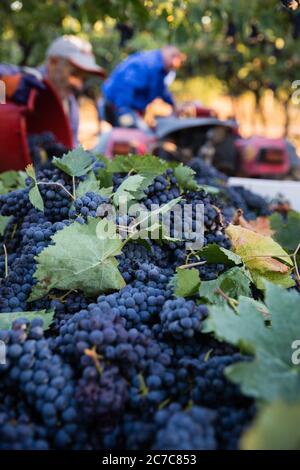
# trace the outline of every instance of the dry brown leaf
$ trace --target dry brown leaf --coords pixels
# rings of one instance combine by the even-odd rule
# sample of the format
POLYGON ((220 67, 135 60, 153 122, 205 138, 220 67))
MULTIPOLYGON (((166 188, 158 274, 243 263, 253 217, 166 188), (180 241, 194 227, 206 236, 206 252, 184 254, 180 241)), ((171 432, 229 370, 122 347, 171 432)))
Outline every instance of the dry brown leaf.
POLYGON ((249 221, 246 220, 243 215, 243 211, 240 209, 238 209, 235 214, 233 218, 233 225, 238 225, 249 230, 253 231, 262 235, 269 236, 271 237, 274 233, 274 232, 271 228, 270 222, 268 218, 266 217, 258 217, 257 219, 249 221))

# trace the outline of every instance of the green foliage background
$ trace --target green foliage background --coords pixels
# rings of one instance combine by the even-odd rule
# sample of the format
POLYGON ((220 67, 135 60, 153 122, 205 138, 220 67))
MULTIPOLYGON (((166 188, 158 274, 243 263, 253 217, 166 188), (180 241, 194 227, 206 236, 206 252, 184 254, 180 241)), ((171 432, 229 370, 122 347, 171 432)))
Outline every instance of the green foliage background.
POLYGON ((238 96, 249 89, 254 93, 258 101, 266 88, 272 88, 281 102, 287 102, 292 91, 290 83, 300 77, 299 38, 295 38, 295 24, 299 19, 299 13, 292 13, 281 7, 279 0, 200 0, 112 0, 108 1, 78 0, 67 1, 61 0, 48 0, 41 2, 30 0, 16 1, 2 0, 0 4, 0 36, 1 40, 0 61, 32 65, 37 65, 43 61, 45 51, 50 41, 57 36, 64 33, 77 34, 92 40, 99 63, 109 70, 130 52, 159 46, 166 43, 175 43, 187 53, 188 60, 181 73, 183 78, 197 75, 206 76, 215 76, 224 83, 233 96, 238 96), (135 35, 124 47, 120 47, 120 37, 116 27, 116 22, 126 22, 134 28, 135 35))

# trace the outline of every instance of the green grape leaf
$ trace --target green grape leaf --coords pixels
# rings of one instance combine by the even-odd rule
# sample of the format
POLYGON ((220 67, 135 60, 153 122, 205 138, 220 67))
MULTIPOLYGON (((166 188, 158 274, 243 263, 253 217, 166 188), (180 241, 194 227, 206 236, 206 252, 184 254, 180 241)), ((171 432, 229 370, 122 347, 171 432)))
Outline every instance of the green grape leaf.
POLYGON ((30 298, 31 301, 40 298, 53 289, 67 290, 77 290, 81 291, 88 296, 96 296, 101 293, 114 290, 118 290, 124 287, 125 283, 118 269, 118 264, 115 257, 121 254, 122 241, 117 238, 112 239, 104 238, 100 239, 99 236, 100 231, 97 227, 99 220, 95 218, 89 218, 87 224, 82 225, 76 222, 60 231, 55 234, 52 238, 54 245, 49 246, 42 251, 36 258, 37 266, 34 276, 38 283, 33 288, 30 298))
POLYGON ((100 186, 99 182, 93 172, 90 172, 83 181, 80 182, 76 189, 76 197, 79 198, 83 196, 88 192, 93 192, 97 194, 99 194, 100 186))
POLYGON ((11 218, 10 216, 4 216, 0 215, 0 236, 4 236, 3 235, 8 224, 11 218))
POLYGON ((259 271, 253 269, 252 271, 251 269, 251 275, 254 283, 258 289, 263 291, 265 288, 265 282, 266 280, 273 283, 285 288, 290 288, 294 286, 295 286, 295 282, 293 278, 290 276, 290 272, 286 273, 266 272, 262 275, 259 271))
POLYGON ((82 182, 80 182, 76 190, 76 197, 79 198, 83 196, 88 192, 92 192, 100 195, 101 196, 110 198, 112 195, 112 187, 100 188, 100 184, 95 175, 93 172, 90 172, 82 182))
POLYGON ((40 318, 43 319, 43 329, 48 330, 53 321, 55 312, 52 310, 49 311, 45 310, 41 310, 39 311, 33 311, 17 312, 1 313, 0 318, 0 329, 7 330, 11 328, 13 322, 17 319, 21 318, 25 318, 31 321, 36 318, 40 318))
POLYGON ((82 146, 80 146, 75 149, 70 151, 61 158, 54 157, 52 161, 55 166, 67 174, 72 177, 77 177, 82 176, 86 174, 91 170, 93 163, 92 155, 88 152, 84 150, 82 146))
POLYGON ((262 408, 252 424, 243 435, 240 446, 242 450, 300 450, 300 402, 292 404, 276 401, 262 408))
POLYGON ((38 183, 37 182, 34 168, 32 164, 31 164, 26 167, 26 172, 28 176, 31 180, 32 185, 29 191, 29 199, 32 205, 37 209, 43 212, 44 210, 44 203, 38 187, 38 183))
POLYGON ((2 182, 1 180, 0 182, 0 195, 3 195, 7 193, 8 191, 7 189, 2 182))
POLYGON ((102 169, 102 168, 97 171, 97 178, 100 184, 100 187, 103 188, 112 187, 113 185, 113 173, 110 172, 106 169, 102 169))
POLYGON ((183 190, 187 190, 196 191, 200 188, 199 187, 194 177, 196 173, 195 172, 192 168, 183 165, 183 164, 179 164, 174 170, 174 175, 176 178, 180 187, 183 190))
POLYGON ((198 190, 203 190, 207 193, 214 194, 218 194, 220 193, 220 189, 216 187, 208 185, 203 185, 203 184, 198 186, 198 190))
POLYGON ((170 166, 167 162, 159 159, 159 158, 152 155, 146 155, 142 156, 132 155, 122 156, 118 155, 112 160, 106 160, 106 166, 107 170, 111 173, 128 173, 133 172, 145 176, 154 177, 164 173, 170 166))
POLYGON ((253 300, 243 297, 239 299, 238 314, 233 312, 229 307, 211 307, 209 317, 206 324, 206 331, 213 331, 217 338, 223 340, 240 347, 247 352, 254 354, 254 359, 250 361, 237 363, 227 368, 226 373, 229 379, 240 386, 243 393, 252 397, 266 401, 281 400, 295 401, 299 399, 300 389, 300 367, 293 364, 293 343, 300 338, 300 326, 299 295, 296 291, 287 291, 271 283, 266 283, 265 308, 270 313, 271 327, 265 326, 264 311, 253 300))
POLYGON ((237 314, 227 305, 214 305, 209 308, 209 316, 204 325, 204 332, 213 332, 216 337, 220 340, 225 341, 238 347, 247 353, 255 353, 255 348, 253 344, 258 335, 263 335, 263 340, 265 334, 264 317, 258 306, 254 304, 250 298, 244 297, 240 297, 239 300, 238 310, 239 314, 237 314))
POLYGON ((11 171, 6 171, 0 174, 0 180, 4 187, 9 188, 16 187, 19 177, 19 172, 17 171, 9 170, 11 171))
POLYGON ((234 267, 219 276, 216 280, 208 281, 202 281, 199 292, 201 298, 205 298, 209 302, 217 305, 226 303, 226 299, 220 294, 224 294, 231 299, 238 299, 240 296, 251 297, 251 280, 246 270, 239 267, 234 267))
POLYGON ((115 223, 105 218, 101 220, 97 223, 96 230, 96 235, 98 239, 107 239, 120 238, 117 233, 117 227, 115 223))
POLYGON ((138 200, 142 198, 144 194, 143 190, 144 186, 143 185, 145 178, 139 175, 133 175, 126 178, 118 188, 113 197, 113 201, 115 205, 119 207, 120 203, 127 204, 131 201, 138 200))
POLYGON ((13 190, 20 189, 24 189, 26 186, 25 182, 26 178, 27 177, 26 172, 20 171, 16 171, 10 170, 12 171, 7 171, 0 174, 0 194, 5 194, 13 190))
POLYGON ((37 185, 35 185, 30 189, 29 194, 29 199, 32 205, 37 209, 43 212, 44 210, 44 205, 43 200, 37 185))
POLYGON ((19 171, 18 173, 18 177, 16 185, 14 188, 15 189, 24 189, 26 187, 26 183, 27 175, 25 171, 19 171))
POLYGON ((199 290, 200 282, 200 278, 198 270, 194 268, 189 269, 178 269, 176 273, 171 280, 170 285, 174 288, 174 292, 176 296, 181 297, 191 297, 197 294, 199 290))
POLYGON ((227 249, 223 248, 216 244, 209 244, 195 254, 203 258, 210 264, 222 264, 226 266, 230 266, 241 265, 243 264, 242 258, 238 255, 232 251, 227 249))
POLYGON ((300 242, 300 213, 295 211, 291 211, 287 213, 287 218, 285 219, 278 213, 272 214, 270 218, 271 228, 274 232, 274 239, 287 251, 291 253, 295 252, 300 242))
POLYGON ((110 187, 100 187, 99 194, 100 196, 109 198, 110 199, 112 197, 113 193, 113 188, 112 186, 110 187))

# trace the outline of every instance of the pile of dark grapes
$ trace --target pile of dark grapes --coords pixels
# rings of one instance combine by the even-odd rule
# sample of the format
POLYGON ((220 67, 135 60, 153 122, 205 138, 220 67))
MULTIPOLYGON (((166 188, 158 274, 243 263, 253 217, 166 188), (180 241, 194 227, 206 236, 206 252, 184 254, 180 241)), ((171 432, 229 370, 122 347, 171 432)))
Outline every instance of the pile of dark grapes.
POLYGON ((30 154, 32 160, 34 164, 38 166, 50 160, 54 157, 62 157, 68 150, 66 147, 57 141, 55 136, 50 132, 46 132, 39 134, 35 134, 29 135, 27 140, 30 154))
POLYGON ((207 185, 217 188, 219 191, 218 199, 220 208, 222 209, 223 215, 227 221, 231 221, 234 214, 237 209, 242 209, 244 216, 247 220, 253 220, 260 216, 266 216, 270 215, 270 204, 262 197, 240 186, 228 186, 227 182, 228 178, 211 165, 205 162, 200 158, 195 158, 190 161, 190 166, 196 173, 195 178, 200 185, 207 185))
MULTIPOLYGON (((236 349, 203 331, 203 325, 209 310, 198 295, 190 299, 175 296, 171 281, 178 267, 186 263, 199 262, 199 257, 187 255, 186 242, 196 241, 187 238, 176 239, 179 221, 172 215, 171 222, 174 238, 166 241, 152 240, 128 242, 117 257, 118 267, 127 285, 119 291, 87 297, 82 291, 54 291, 32 303, 29 297, 35 282, 36 257, 52 242, 52 236, 71 224, 86 224, 90 218, 104 217, 109 199, 91 191, 73 201, 73 187, 71 178, 48 162, 35 168, 45 208, 43 213, 34 208, 29 199, 29 186, 0 196, 0 215, 9 216, 10 220, 0 240, 0 247, 5 246, 6 252, 0 250, 0 318, 5 313, 20 312, 21 316, 7 329, 0 330, 0 340, 6 344, 6 364, 0 364, 0 449, 46 450, 51 449, 120 449, 195 450, 236 449, 243 432, 252 421, 255 411, 254 402, 243 395, 239 389, 225 378, 224 371, 228 365, 247 359, 236 349), (45 332, 41 318, 37 317, 30 321, 22 316, 22 312, 44 310, 54 310, 54 320, 45 332)), ((197 204, 203 207, 203 245, 215 244, 230 249, 230 243, 225 233, 227 213, 241 207, 245 213, 257 214, 266 213, 266 207, 258 197, 242 189, 228 190, 225 176, 197 160, 192 163, 199 184, 221 187, 223 192, 214 196, 204 191, 182 191, 171 168, 154 179, 140 202, 148 209, 153 205, 162 205, 182 195, 179 205, 190 204, 190 228, 196 233, 197 204)), ((197 264, 201 280, 215 280, 227 268, 221 264, 197 264)), ((32 156, 38 153, 41 146, 52 155, 59 156, 59 149, 53 150, 51 135, 31 139, 32 156)), ((121 230, 132 222, 132 216, 121 216, 114 220, 121 230)), ((128 174, 113 174, 113 191, 117 190, 128 174)), ((94 159, 93 171, 97 174, 104 165, 94 159)))
POLYGON ((187 301, 183 298, 178 298, 173 300, 169 300, 165 302, 160 313, 161 326, 164 333, 172 336, 176 339, 182 339, 194 337, 196 333, 201 331, 202 325, 202 320, 205 319, 208 313, 206 306, 198 306, 192 301, 187 301))
MULTIPOLYGON (((88 192, 82 197, 77 198, 74 204, 74 208, 69 211, 69 215, 70 219, 73 219, 82 224, 86 222, 89 217, 96 217, 97 213, 97 209, 102 205, 106 204, 109 202, 107 198, 103 197, 98 194, 92 192, 88 192)), ((104 212, 105 214, 105 207, 104 212)))
POLYGON ((152 205, 157 205, 159 206, 168 202, 180 196, 180 189, 174 176, 172 169, 168 169, 164 175, 158 176, 155 178, 153 182, 145 191, 146 196, 143 202, 148 209, 150 209, 152 205))

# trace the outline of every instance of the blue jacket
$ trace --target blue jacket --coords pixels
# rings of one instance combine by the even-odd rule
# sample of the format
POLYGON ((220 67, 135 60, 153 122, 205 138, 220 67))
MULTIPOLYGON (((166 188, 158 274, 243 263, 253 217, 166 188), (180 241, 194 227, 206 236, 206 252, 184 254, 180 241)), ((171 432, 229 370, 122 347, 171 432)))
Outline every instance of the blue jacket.
POLYGON ((173 98, 164 81, 168 73, 165 69, 162 54, 160 50, 151 50, 153 51, 139 52, 131 55, 116 67, 109 78, 105 81, 102 87, 103 94, 105 99, 115 105, 118 116, 128 113, 133 110, 143 112, 149 103, 150 103, 156 98, 161 98, 166 102, 172 105, 174 104, 173 98))

